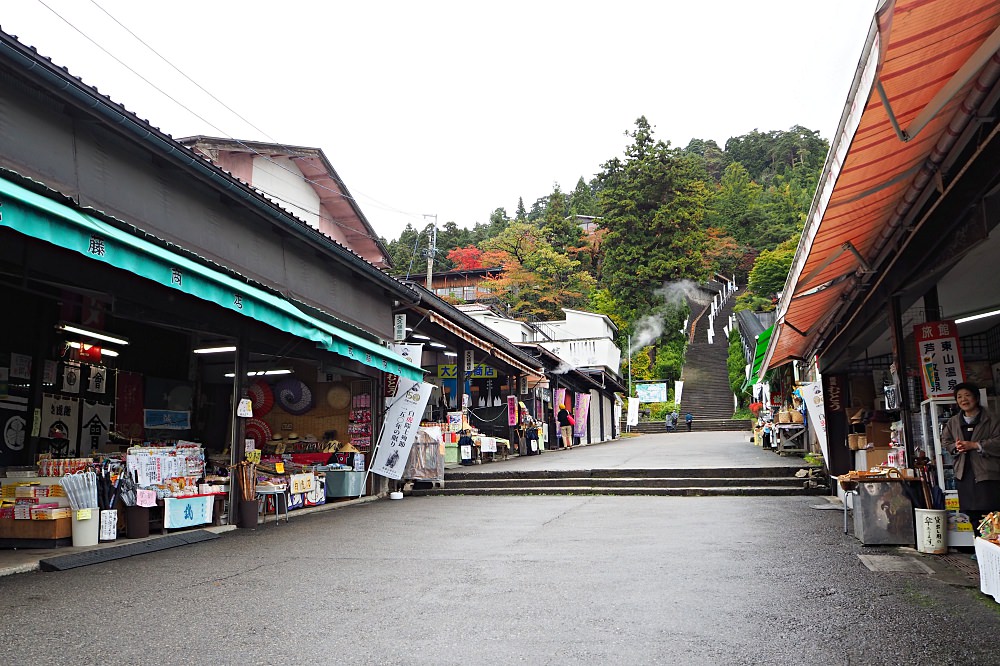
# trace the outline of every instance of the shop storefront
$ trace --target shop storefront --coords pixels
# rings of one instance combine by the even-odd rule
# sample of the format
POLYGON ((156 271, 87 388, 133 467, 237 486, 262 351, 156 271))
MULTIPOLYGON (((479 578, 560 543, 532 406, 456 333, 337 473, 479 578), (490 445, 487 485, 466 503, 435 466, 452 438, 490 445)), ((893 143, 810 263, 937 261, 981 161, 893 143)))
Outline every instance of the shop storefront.
POLYGON ((278 501, 282 508, 384 491, 384 482, 374 478, 365 486, 346 474, 366 465, 378 428, 385 373, 417 378, 424 374, 379 342, 390 336, 392 303, 416 299, 415 294, 349 249, 283 210, 270 200, 7 35, 0 33, 0 70, 6 81, 0 92, 0 123, 9 129, 0 138, 0 284, 11 324, 0 331, 0 408, 5 434, 0 451, 0 467, 6 467, 2 538, 65 539, 73 493, 48 488, 63 472, 90 467, 98 478, 131 479, 109 496, 102 485, 94 503, 148 505, 147 529, 171 529, 233 518, 240 491, 278 501), (257 463, 241 490, 230 472, 250 469, 246 459, 257 463), (342 475, 324 487, 323 465, 342 475))
POLYGON ((906 522, 919 528, 898 543, 920 541, 923 521, 914 511, 944 511, 944 522, 936 525, 947 546, 972 546, 978 507, 964 506, 959 497, 951 453, 943 446, 942 427, 958 411, 953 392, 962 381, 976 384, 981 406, 996 415, 1000 385, 1000 289, 991 277, 998 253, 1000 128, 997 121, 1000 75, 994 32, 1000 25, 990 2, 933 2, 910 6, 885 3, 877 15, 785 288, 778 305, 776 324, 761 368, 794 368, 795 385, 805 401, 819 400, 823 428, 812 437, 832 473, 862 488, 853 491, 874 498, 871 506, 884 507, 907 501, 906 522))

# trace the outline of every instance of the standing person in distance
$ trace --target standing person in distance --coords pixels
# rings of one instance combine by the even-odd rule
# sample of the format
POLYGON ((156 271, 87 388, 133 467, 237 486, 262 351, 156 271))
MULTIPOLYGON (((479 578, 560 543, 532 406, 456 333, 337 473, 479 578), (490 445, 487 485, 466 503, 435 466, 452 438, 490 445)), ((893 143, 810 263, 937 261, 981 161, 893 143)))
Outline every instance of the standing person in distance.
POLYGON ((560 404, 557 419, 562 437, 564 447, 568 449, 572 448, 573 436, 573 424, 568 411, 565 405, 560 404))
POLYGON ((687 431, 690 432, 692 431, 693 417, 692 413, 689 410, 685 415, 685 419, 687 427, 687 431))
POLYGON ((954 397, 960 411, 949 419, 942 432, 942 445, 954 458, 954 470, 961 511, 968 515, 976 533, 983 517, 990 512, 1000 510, 1000 420, 989 414, 980 404, 979 387, 969 381, 955 386, 954 397))

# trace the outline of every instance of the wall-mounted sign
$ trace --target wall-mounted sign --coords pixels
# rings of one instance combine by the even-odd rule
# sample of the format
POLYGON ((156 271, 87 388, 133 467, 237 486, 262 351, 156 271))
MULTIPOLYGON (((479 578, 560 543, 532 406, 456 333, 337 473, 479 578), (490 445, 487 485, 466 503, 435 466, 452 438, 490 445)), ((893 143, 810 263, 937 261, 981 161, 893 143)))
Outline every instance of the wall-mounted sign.
POLYGON ((398 314, 394 316, 394 324, 393 329, 394 337, 394 341, 403 341, 406 337, 406 314, 398 314))
POLYGON ((473 372, 474 368, 474 354, 473 350, 466 350, 464 353, 464 369, 466 373, 473 372))
POLYGON ((964 368, 960 351, 957 327, 953 321, 935 321, 914 326, 914 331, 917 347, 920 374, 925 397, 949 397, 953 395, 955 386, 964 381, 964 368))

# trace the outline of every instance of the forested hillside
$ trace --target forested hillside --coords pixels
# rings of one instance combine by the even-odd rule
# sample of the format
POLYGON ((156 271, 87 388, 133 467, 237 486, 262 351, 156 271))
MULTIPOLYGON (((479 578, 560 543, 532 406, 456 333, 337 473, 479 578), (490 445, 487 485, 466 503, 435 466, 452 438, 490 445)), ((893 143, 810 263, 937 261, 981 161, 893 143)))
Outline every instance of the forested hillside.
MULTIPOLYGON (((557 183, 551 192, 526 207, 522 197, 512 215, 502 207, 494 209, 487 222, 467 230, 447 221, 438 230, 434 270, 504 267, 490 285, 511 316, 522 319, 560 318, 563 306, 607 314, 620 327, 621 342, 651 317, 661 323, 654 328, 659 332, 648 348, 633 351, 633 378, 678 376, 684 347, 679 329, 688 312, 684 301, 670 299, 668 285, 684 281, 703 282, 716 272, 732 276, 750 287, 740 306, 771 309, 773 294, 782 288, 829 146, 816 132, 797 125, 786 131, 753 132, 729 139, 722 149, 712 140, 692 140, 683 150, 655 138, 654 129, 643 116, 629 132, 623 156, 608 159, 588 183, 581 177, 571 191, 565 193, 557 183), (586 235, 574 215, 599 217, 597 231, 586 235)), ((397 240, 384 241, 393 257, 398 275, 425 273, 430 225, 420 230, 409 225, 397 240)))

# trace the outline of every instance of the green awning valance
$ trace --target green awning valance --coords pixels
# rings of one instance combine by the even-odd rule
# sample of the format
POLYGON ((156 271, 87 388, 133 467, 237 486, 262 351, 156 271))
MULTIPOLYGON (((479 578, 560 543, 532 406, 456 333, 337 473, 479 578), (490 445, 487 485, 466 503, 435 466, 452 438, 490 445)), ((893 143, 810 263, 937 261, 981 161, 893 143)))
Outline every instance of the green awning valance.
POLYGON ((198 262, 182 254, 28 190, 0 177, 0 225, 31 237, 51 243, 236 312, 291 334, 314 342, 320 347, 374 368, 415 380, 422 380, 423 372, 389 349, 306 314, 291 301, 198 262))
POLYGON ((743 390, 756 383, 761 379, 757 376, 760 374, 762 365, 774 327, 772 326, 763 331, 757 338, 753 360, 748 378, 745 380, 743 390))

